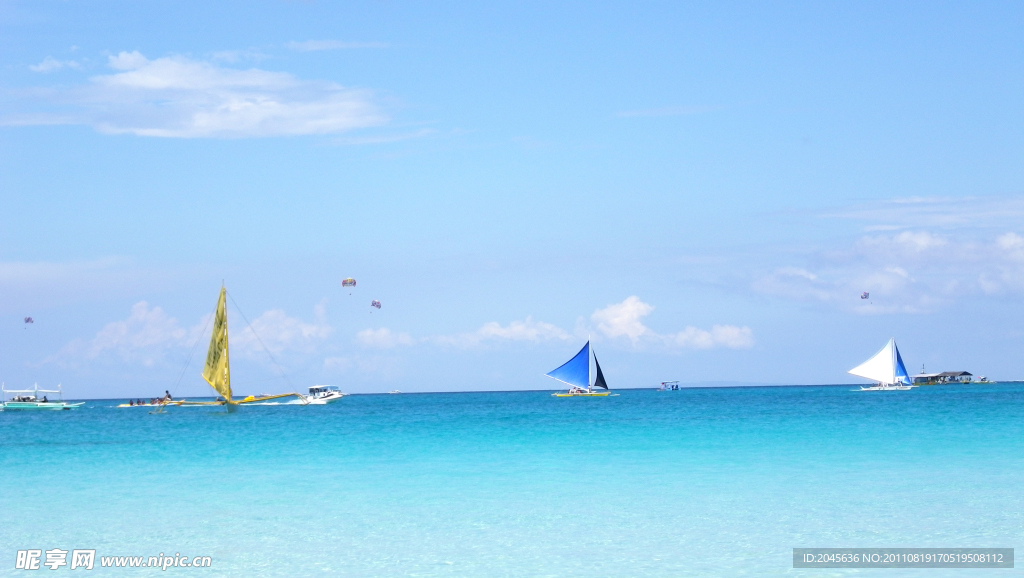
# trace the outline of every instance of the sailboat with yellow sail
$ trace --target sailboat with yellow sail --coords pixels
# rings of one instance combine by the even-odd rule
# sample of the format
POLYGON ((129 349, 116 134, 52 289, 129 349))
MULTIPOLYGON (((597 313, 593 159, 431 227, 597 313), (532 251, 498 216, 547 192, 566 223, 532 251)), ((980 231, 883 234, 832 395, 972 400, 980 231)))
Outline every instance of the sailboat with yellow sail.
MULTIPOLYGON (((233 399, 232 394, 230 375, 228 327, 226 300, 226 288, 222 286, 215 313, 214 323, 206 360, 202 375, 204 379, 218 394, 220 399, 209 403, 225 405, 229 411, 234 411, 238 405, 265 401, 287 397, 296 397, 305 404, 306 400, 305 396, 295 393, 259 396, 248 396, 240 400, 233 399)), ((185 406, 190 403, 184 402, 185 406)))
POLYGON ((223 405, 230 412, 235 411, 239 405, 261 402, 288 397, 297 397, 302 405, 308 404, 306 396, 296 393, 289 393, 274 395, 248 396, 241 399, 233 399, 230 374, 228 328, 226 297, 226 288, 222 286, 215 312, 212 334, 202 375, 203 379, 218 393, 218 399, 210 402, 189 401, 185 400, 164 402, 160 405, 188 406, 223 405))

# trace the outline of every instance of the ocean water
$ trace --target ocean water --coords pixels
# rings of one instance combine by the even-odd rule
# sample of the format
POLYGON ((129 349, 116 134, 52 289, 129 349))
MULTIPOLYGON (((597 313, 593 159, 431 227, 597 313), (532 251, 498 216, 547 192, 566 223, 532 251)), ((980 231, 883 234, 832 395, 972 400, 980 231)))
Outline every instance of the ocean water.
MULTIPOLYGON (((23 575, 14 568, 17 549, 97 549, 97 556, 211 555, 212 568, 169 568, 168 574, 214 576, 479 577, 814 576, 960 576, 967 572, 1016 576, 1021 570, 793 570, 793 547, 1018 547, 1024 532, 1024 384, 921 387, 907 392, 854 392, 850 386, 691 389, 674 392, 631 390, 611 398, 561 399, 544 392, 354 395, 328 406, 250 406, 231 414, 211 408, 172 408, 156 416, 143 409, 116 409, 114 401, 92 401, 76 412, 0 412, 0 575, 23 575)), ((92 575, 151 575, 158 569, 101 568, 98 557, 92 575)))

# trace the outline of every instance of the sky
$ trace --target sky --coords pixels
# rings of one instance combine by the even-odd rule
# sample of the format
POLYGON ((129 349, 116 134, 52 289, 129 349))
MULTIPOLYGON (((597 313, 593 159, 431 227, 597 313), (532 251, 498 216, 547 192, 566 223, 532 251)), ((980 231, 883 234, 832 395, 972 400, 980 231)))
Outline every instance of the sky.
POLYGON ((246 2, 5 0, 0 5, 0 376, 8 388, 61 383, 70 398, 154 397, 169 388, 177 397, 210 394, 200 375, 219 289, 228 287, 233 388, 241 394, 303 390, 314 384, 335 384, 352 393, 558 388, 545 374, 571 357, 590 338, 611 388, 654 387, 667 379, 695 385, 862 383, 846 373, 895 338, 910 371, 964 370, 993 379, 1024 379, 1024 8, 1020 3, 466 2, 462 3, 275 1, 246 2))

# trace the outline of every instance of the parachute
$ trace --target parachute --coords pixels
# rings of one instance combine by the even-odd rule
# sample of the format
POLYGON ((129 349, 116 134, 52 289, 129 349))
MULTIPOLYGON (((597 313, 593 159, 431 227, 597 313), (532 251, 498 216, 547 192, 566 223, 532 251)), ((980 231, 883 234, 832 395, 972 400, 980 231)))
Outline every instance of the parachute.
POLYGON ((869 297, 869 293, 867 292, 863 292, 860 297, 862 299, 868 299, 869 297))
POLYGON ((355 279, 353 278, 347 278, 343 280, 342 279, 341 286, 344 287, 355 287, 357 283, 355 279))
POLYGON ((376 300, 372 300, 371 302, 371 306, 376 308, 380 310, 382 306, 380 301, 376 300))
POLYGON ((34 322, 33 318, 31 317, 25 317, 24 319, 24 323, 27 324, 33 324, 34 322))

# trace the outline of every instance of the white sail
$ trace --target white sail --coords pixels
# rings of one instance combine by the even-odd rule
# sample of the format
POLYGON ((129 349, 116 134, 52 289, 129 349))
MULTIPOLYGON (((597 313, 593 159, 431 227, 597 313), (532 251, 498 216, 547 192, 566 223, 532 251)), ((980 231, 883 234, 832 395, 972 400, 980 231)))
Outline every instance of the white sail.
POLYGON ((875 381, 881 384, 888 385, 899 383, 909 383, 909 379, 893 337, 885 346, 875 355, 860 365, 847 372, 851 374, 875 381))

